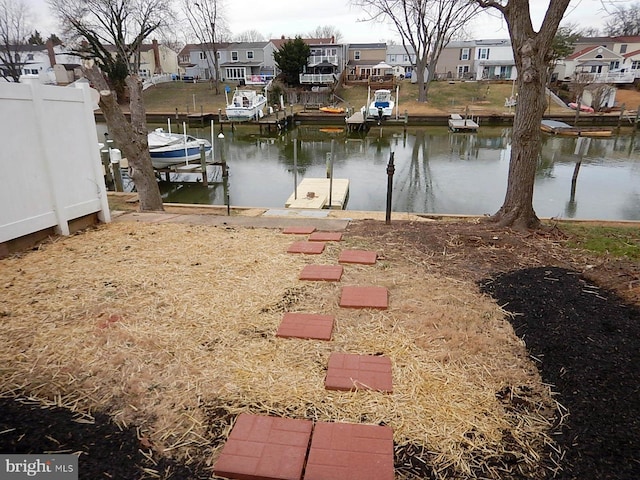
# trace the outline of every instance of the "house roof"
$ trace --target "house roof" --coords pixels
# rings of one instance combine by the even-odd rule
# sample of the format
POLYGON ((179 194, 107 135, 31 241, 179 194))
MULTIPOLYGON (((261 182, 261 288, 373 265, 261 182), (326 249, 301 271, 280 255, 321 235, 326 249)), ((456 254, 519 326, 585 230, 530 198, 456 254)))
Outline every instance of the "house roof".
POLYGON ((349 49, 381 49, 385 49, 386 51, 386 43, 352 43, 354 44, 349 44, 349 49))
POLYGON ((625 59, 628 58, 640 55, 640 49, 624 54, 625 59))
MULTIPOLYGON (((210 50, 214 47, 212 45, 209 41, 205 43, 191 44, 186 44, 178 54, 179 56, 188 55, 192 51, 203 51, 203 49, 210 50)), ((227 42, 220 42, 215 44, 218 50, 225 49, 230 44, 227 42)))
POLYGON ((615 41, 617 43, 640 43, 640 36, 619 36, 617 37, 611 37, 611 39, 615 41))
MULTIPOLYGON (((386 50, 387 54, 398 54, 405 55, 406 53, 405 47, 402 45, 387 45, 386 50)), ((415 53, 412 47, 408 45, 407 48, 411 55, 415 55, 415 53)))
POLYGON ((574 60, 579 57, 584 55, 597 48, 598 48, 598 45, 592 45, 576 52, 566 57, 566 60, 574 60))
MULTIPOLYGON (((330 45, 335 44, 335 40, 332 38, 302 38, 303 42, 310 46, 317 45, 330 45)), ((287 38, 283 37, 275 39, 271 39, 270 41, 277 49, 281 49, 282 46, 287 42, 294 39, 290 38, 287 38)))
POLYGON ((370 60, 349 60, 347 64, 349 66, 359 66, 374 67, 382 61, 379 59, 372 59, 370 60))

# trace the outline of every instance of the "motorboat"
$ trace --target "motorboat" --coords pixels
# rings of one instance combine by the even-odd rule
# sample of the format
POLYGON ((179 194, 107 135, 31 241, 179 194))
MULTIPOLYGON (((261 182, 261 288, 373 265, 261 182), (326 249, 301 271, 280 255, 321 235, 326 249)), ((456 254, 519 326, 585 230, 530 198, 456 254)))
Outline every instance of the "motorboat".
POLYGON ((226 114, 229 121, 234 122, 243 122, 261 118, 264 114, 263 111, 267 101, 266 97, 262 94, 256 91, 247 89, 237 89, 232 98, 232 101, 226 106, 226 114))
POLYGON ((192 162, 199 161, 201 157, 201 144, 204 144, 205 154, 208 159, 212 154, 212 146, 210 142, 206 140, 183 134, 167 132, 160 128, 148 133, 148 143, 152 164, 154 168, 165 168, 174 165, 192 162))
POLYGON ((391 90, 385 89, 375 90, 373 98, 368 108, 367 116, 380 119, 388 118, 392 116, 395 103, 391 90))

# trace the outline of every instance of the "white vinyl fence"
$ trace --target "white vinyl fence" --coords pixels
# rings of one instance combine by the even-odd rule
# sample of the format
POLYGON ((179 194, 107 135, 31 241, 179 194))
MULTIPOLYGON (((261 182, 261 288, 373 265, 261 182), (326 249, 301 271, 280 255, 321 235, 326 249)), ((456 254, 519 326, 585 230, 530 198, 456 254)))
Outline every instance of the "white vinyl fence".
POLYGON ((58 234, 69 235, 69 221, 97 212, 101 222, 110 222, 110 216, 99 151, 91 95, 87 85, 83 88, 61 87, 32 84, 0 83, 0 243, 55 226, 58 234))

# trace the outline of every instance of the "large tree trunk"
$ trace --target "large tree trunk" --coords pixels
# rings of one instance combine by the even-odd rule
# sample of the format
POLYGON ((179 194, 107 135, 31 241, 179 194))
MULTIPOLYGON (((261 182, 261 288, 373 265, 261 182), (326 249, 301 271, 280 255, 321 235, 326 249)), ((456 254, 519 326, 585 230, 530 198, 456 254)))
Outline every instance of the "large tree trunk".
POLYGON ((423 60, 417 60, 415 72, 417 80, 417 84, 419 92, 418 99, 419 102, 426 102, 429 85, 428 78, 425 78, 425 71, 427 64, 427 62, 423 60))
POLYGON ((109 89, 101 71, 95 66, 88 67, 84 66, 83 71, 87 77, 100 90, 100 98, 99 105, 105 117, 109 131, 123 154, 128 160, 130 167, 130 174, 138 193, 140 211, 164 211, 162 200, 151 162, 148 145, 146 122, 146 114, 142 98, 142 86, 138 78, 129 76, 127 82, 130 92, 130 100, 131 122, 128 121, 117 102, 113 92, 109 89))
POLYGON ((520 48, 519 54, 524 58, 522 64, 528 67, 519 72, 517 83, 519 95, 514 119, 513 132, 513 138, 507 188, 504 202, 500 210, 491 218, 503 226, 511 226, 522 229, 537 228, 540 222, 533 208, 533 199, 535 175, 541 145, 540 136, 540 123, 545 109, 544 92, 546 65, 543 59, 536 56, 533 41, 530 40, 520 48))
POLYGON ((490 218, 503 226, 510 226, 521 229, 537 228, 540 223, 533 208, 533 196, 536 167, 540 153, 540 125, 545 108, 545 97, 544 92, 552 43, 562 17, 568 6, 570 0, 554 0, 550 2, 541 27, 537 33, 533 28, 530 13, 529 0, 509 0, 505 3, 494 0, 474 0, 483 7, 493 7, 501 11, 508 25, 518 76, 517 82, 519 98, 514 119, 512 146, 507 189, 503 206, 490 218))

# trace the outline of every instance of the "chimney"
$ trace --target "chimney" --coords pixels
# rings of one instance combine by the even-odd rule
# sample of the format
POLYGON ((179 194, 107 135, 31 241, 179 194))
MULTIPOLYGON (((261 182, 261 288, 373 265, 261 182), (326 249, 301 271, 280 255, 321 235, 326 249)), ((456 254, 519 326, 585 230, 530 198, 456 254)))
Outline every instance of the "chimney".
POLYGON ((285 35, 283 35, 285 34, 281 35, 281 39, 284 40, 285 40, 285 35))
POLYGON ((154 61, 155 67, 154 74, 158 74, 162 73, 162 69, 161 66, 159 48, 158 43, 156 39, 153 39, 152 42, 153 53, 154 57, 154 61))
POLYGON ((53 47, 53 43, 51 39, 47 40, 46 45, 48 55, 50 62, 50 66, 52 67, 57 64, 56 63, 55 53, 53 47))
POLYGON ((331 37, 331 44, 335 44, 335 37, 333 34, 331 37))

